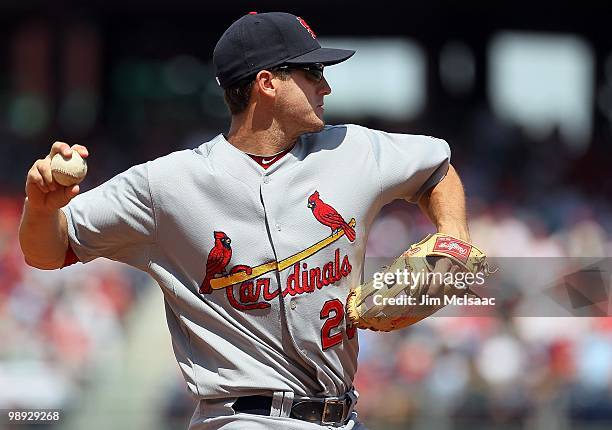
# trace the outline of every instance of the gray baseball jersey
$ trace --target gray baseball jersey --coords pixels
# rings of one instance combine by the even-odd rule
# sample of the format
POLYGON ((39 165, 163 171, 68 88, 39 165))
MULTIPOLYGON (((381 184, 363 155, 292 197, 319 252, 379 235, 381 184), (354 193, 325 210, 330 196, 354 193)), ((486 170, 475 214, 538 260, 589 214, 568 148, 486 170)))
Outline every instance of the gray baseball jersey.
POLYGON ((101 256, 120 261, 148 272, 160 285, 165 299, 166 314, 176 358, 190 390, 200 399, 219 399, 272 392, 292 392, 296 396, 339 396, 351 389, 357 366, 358 343, 355 329, 346 325, 345 300, 351 286, 360 283, 368 232, 374 218, 384 205, 399 198, 414 202, 446 174, 451 153, 445 141, 425 136, 386 133, 354 125, 326 126, 321 132, 302 135, 289 153, 266 170, 220 135, 195 149, 176 152, 125 171, 100 186, 76 197, 63 209, 68 219, 70 245, 82 263, 101 256))

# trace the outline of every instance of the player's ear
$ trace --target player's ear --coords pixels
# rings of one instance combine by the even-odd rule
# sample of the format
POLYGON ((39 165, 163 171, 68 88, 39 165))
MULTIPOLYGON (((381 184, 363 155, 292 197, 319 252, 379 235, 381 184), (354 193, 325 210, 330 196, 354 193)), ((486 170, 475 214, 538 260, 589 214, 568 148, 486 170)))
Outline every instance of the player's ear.
POLYGON ((274 96, 276 93, 276 82, 273 80, 275 76, 273 73, 267 70, 261 70, 256 76, 255 81, 255 85, 261 94, 268 96, 274 96))

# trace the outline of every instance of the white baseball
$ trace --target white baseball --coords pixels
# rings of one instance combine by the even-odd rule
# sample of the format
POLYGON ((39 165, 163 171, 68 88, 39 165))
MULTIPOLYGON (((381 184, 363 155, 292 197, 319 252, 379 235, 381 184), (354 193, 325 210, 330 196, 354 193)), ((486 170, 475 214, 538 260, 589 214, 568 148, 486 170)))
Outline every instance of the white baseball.
POLYGON ((51 161, 51 171, 54 180, 61 185, 66 186, 71 186, 80 183, 85 178, 87 171, 87 164, 77 151, 73 150, 70 157, 65 157, 59 153, 55 154, 51 161))

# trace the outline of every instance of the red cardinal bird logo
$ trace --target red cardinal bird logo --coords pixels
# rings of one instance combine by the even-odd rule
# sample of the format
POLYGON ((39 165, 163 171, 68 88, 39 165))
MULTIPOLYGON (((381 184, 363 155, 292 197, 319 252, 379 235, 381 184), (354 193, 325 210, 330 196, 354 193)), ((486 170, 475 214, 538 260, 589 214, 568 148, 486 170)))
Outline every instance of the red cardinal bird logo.
POLYGON ((232 255, 231 240, 224 232, 216 231, 214 233, 215 242, 214 246, 209 253, 206 265, 206 275, 200 287, 200 293, 205 294, 210 294, 212 290, 210 282, 216 275, 225 273, 225 268, 228 264, 232 255))
POLYGON ((354 242, 356 235, 355 230, 349 225, 346 222, 338 212, 331 206, 320 199, 318 191, 316 191, 308 198, 308 206, 312 211, 316 219, 323 224, 331 228, 333 234, 337 232, 341 227, 344 230, 345 234, 349 241, 354 242))

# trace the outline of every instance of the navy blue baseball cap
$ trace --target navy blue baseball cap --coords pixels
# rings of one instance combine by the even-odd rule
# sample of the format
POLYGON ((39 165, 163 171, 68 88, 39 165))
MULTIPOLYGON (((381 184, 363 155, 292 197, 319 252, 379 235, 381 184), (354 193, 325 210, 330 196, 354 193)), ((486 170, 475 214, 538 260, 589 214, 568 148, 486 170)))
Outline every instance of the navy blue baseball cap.
POLYGON ((356 51, 350 50, 321 47, 314 32, 303 18, 287 13, 279 12, 260 13, 252 12, 237 20, 226 30, 217 43, 213 53, 213 60, 217 81, 222 88, 227 88, 246 78, 256 75, 259 71, 281 65, 302 65, 318 63, 328 66, 342 62, 351 57, 356 51))

